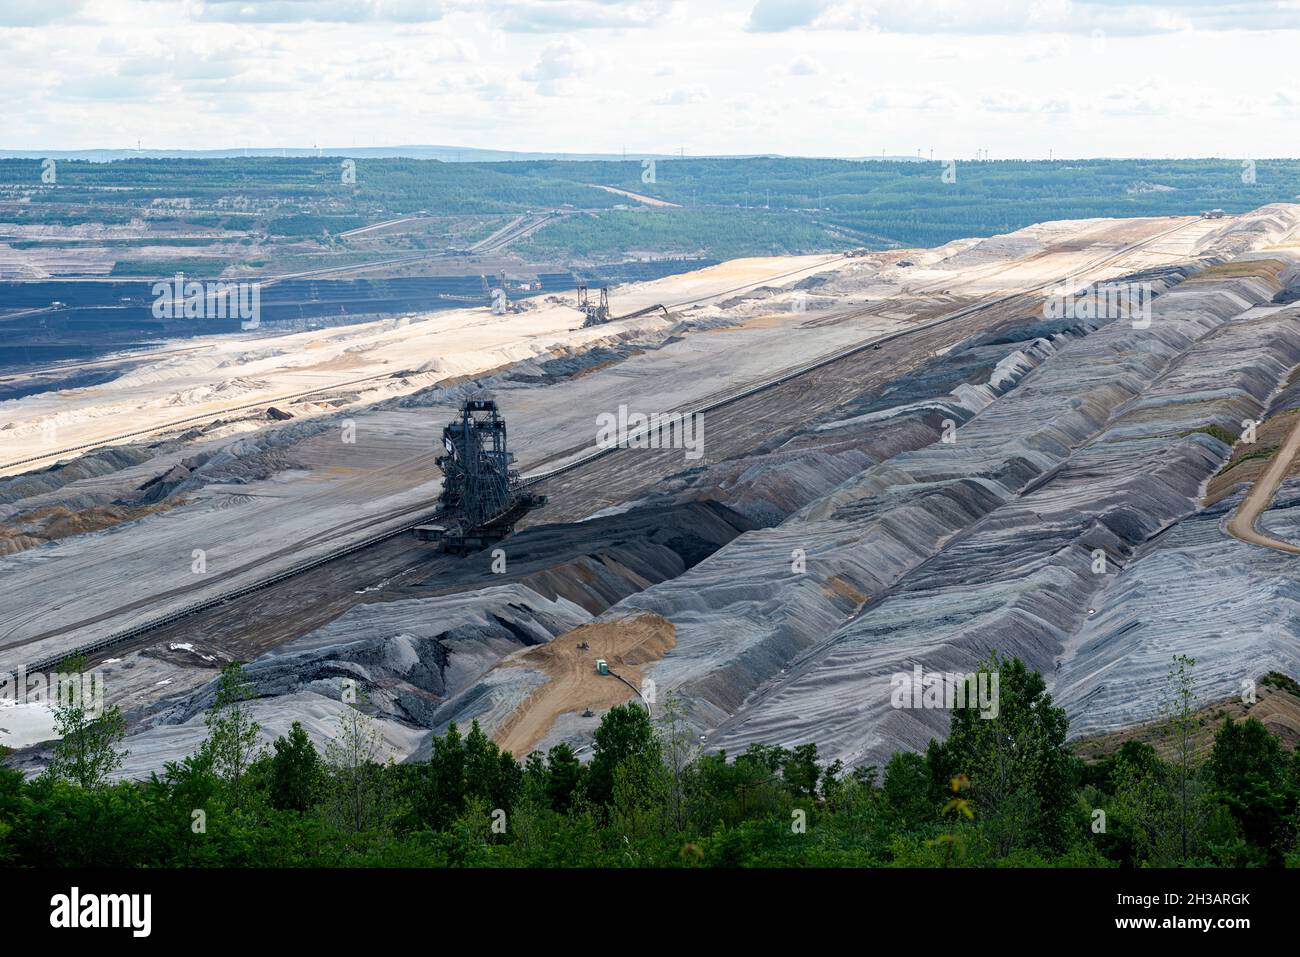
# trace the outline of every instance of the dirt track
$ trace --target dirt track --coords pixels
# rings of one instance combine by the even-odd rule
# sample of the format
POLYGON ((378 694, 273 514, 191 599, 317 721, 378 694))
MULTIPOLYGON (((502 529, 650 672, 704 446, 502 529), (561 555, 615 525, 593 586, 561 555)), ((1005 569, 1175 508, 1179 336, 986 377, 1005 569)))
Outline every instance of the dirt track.
POLYGON ((1255 525, 1259 516, 1270 504, 1278 487, 1291 469, 1292 463, 1300 446, 1300 416, 1285 441, 1270 461, 1267 469, 1255 483, 1227 523, 1228 531, 1234 536, 1246 542, 1294 554, 1300 554, 1300 546, 1271 537, 1256 530, 1255 525))
POLYGON ((594 668, 597 658, 605 658, 610 670, 635 686, 640 686, 642 666, 657 661, 677 644, 673 623, 649 611, 634 618, 590 623, 560 636, 549 643, 519 652, 502 661, 497 667, 526 667, 544 671, 550 680, 527 697, 497 731, 495 739, 501 747, 522 758, 543 738, 560 715, 589 708, 599 712, 631 699, 635 692, 616 677, 599 675, 594 668), (578 648, 585 641, 590 649, 578 648))

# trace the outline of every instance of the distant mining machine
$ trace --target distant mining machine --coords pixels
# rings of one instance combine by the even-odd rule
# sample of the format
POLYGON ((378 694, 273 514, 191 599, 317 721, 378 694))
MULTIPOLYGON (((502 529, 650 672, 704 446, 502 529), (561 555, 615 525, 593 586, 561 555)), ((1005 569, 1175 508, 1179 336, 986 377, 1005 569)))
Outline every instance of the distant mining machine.
POLYGON ((587 285, 579 285, 578 290, 578 303, 577 308, 585 314, 583 328, 604 324, 610 321, 608 287, 600 287, 598 303, 593 303, 589 297, 587 285))
POLYGON ((661 304, 655 304, 618 317, 611 315, 609 303, 609 291, 607 287, 600 288, 598 302, 594 303, 590 300, 588 287, 582 284, 578 288, 577 308, 586 315, 582 327, 586 328, 606 324, 615 320, 632 319, 654 312, 662 312, 666 320, 670 315, 667 308, 661 304))
POLYGON ((465 400, 458 417, 443 428, 442 440, 443 452, 436 461, 444 476, 438 523, 416 527, 416 534, 420 539, 438 542, 442 551, 463 555, 479 550, 509 535, 517 521, 528 511, 544 504, 547 498, 524 490, 517 472, 511 468, 513 456, 507 449, 506 423, 493 399, 484 395, 465 400))

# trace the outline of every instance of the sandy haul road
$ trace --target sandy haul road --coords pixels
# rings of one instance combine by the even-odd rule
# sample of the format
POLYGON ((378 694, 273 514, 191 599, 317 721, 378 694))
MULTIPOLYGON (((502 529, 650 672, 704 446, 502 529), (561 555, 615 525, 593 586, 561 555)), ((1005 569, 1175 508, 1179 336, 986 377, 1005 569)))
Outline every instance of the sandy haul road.
POLYGON ((1270 504, 1279 486, 1288 473, 1296 454, 1300 449, 1300 416, 1296 421, 1282 446, 1272 458, 1266 471, 1256 482, 1227 523, 1228 531, 1234 536, 1246 542, 1294 554, 1300 554, 1300 546, 1267 535, 1256 530, 1255 525, 1260 515, 1270 504))
POLYGON ((634 691, 616 677, 597 674, 595 660, 605 658, 611 671, 633 685, 640 687, 642 672, 676 646, 674 625, 655 613, 645 613, 629 619, 593 622, 558 637, 548 644, 526 649, 503 660, 498 667, 522 667, 543 671, 548 680, 519 705, 494 736, 500 746, 518 756, 527 755, 547 733, 560 715, 590 708, 598 713, 633 698, 634 691))
MULTIPOLYGON (((581 328, 582 316, 572 304, 538 299, 522 314, 493 315, 487 307, 446 310, 310 331, 212 336, 203 346, 117 357, 146 360, 120 377, 92 386, 33 394, 5 403, 0 419, 0 475, 23 473, 96 448, 228 416, 237 411, 313 396, 313 402, 293 403, 291 412, 300 419, 407 395, 450 379, 479 375, 516 363, 588 348, 618 334, 663 332, 677 321, 654 314, 604 327, 581 328)), ((662 302, 692 304, 776 281, 773 277, 803 275, 841 267, 845 261, 838 255, 745 258, 652 281, 616 287, 617 310, 634 311, 662 302)))

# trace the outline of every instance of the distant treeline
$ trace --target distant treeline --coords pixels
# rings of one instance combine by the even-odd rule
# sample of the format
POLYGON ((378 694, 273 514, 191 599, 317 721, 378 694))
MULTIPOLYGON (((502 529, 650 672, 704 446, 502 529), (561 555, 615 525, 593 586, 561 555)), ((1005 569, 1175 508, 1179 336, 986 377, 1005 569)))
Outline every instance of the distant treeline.
POLYGON ((500 163, 459 163, 406 159, 357 159, 349 171, 343 157, 134 159, 110 163, 59 161, 54 184, 42 184, 40 161, 0 158, 0 193, 30 195, 31 203, 0 214, 0 221, 122 223, 134 208, 161 222, 259 230, 280 237, 316 237, 399 215, 494 215, 570 207, 600 212, 622 206, 637 210, 563 222, 543 228, 531 240, 533 251, 581 257, 622 255, 649 245, 712 256, 836 250, 847 246, 933 246, 959 238, 997 234, 1045 220, 1195 214, 1215 207, 1234 213, 1300 196, 1300 159, 982 161, 953 163, 766 158, 742 159, 658 159, 651 167, 634 158, 624 162, 540 161, 500 163), (682 208, 644 207, 633 199, 591 187, 605 184, 675 202, 682 208))

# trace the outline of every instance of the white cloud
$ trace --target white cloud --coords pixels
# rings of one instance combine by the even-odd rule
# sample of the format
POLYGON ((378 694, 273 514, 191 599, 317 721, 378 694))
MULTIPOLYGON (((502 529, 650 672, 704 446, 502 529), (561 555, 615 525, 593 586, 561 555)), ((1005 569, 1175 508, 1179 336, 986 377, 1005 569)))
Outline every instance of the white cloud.
POLYGON ((819 74, 821 70, 820 64, 814 59, 806 55, 800 55, 789 64, 788 71, 791 75, 802 76, 811 76, 819 74))
POLYGON ((1070 111, 1070 103, 1066 100, 1031 96, 1012 91, 1004 91, 980 97, 980 106, 983 110, 993 113, 1023 113, 1030 114, 1063 113, 1070 111))
POLYGON ((583 76, 589 71, 590 50, 572 38, 547 44, 532 66, 521 74, 522 79, 535 83, 538 93, 545 96, 560 96, 572 90, 571 81, 583 76))
POLYGON ((748 29, 758 32, 779 32, 796 29, 863 31, 887 33, 981 35, 1091 34, 1098 31, 1109 36, 1142 36, 1192 30, 1300 30, 1300 7, 1292 0, 1156 0, 1134 3, 1114 0, 904 0, 757 0, 751 11, 748 29))
POLYGON ((206 0, 199 4, 199 19, 218 22, 249 23, 345 22, 384 21, 417 23, 440 20, 444 14, 443 5, 439 0, 206 0))
POLYGON ((577 30, 617 29, 650 29, 661 23, 672 7, 668 0, 565 0, 498 0, 487 5, 489 14, 504 30, 523 33, 565 33, 577 30))
POLYGON ((750 13, 748 29, 755 32, 778 32, 812 25, 822 13, 827 5, 827 0, 758 0, 750 13))
POLYGON ((79 12, 86 6, 86 0, 5 0, 0 6, 0 27, 16 27, 39 26, 63 19, 79 12))
POLYGON ((16 149, 182 145, 186 147, 445 144, 554 152, 659 152, 847 155, 916 154, 917 148, 960 159, 983 147, 998 156, 1193 155, 1274 155, 1298 150, 1288 135, 1300 106, 1283 68, 1294 56, 1295 33, 1218 29, 1260 23, 1280 10, 1277 4, 1240 0, 1235 20, 1220 1, 1144 4, 1074 0, 899 0, 884 2, 749 0, 409 0, 85 0, 0 0, 0 58, 15 96, 6 101, 0 146, 16 149))
POLYGON ((660 106, 681 106, 704 102, 709 96, 703 88, 697 86, 689 88, 678 88, 657 97, 653 102, 660 106))

